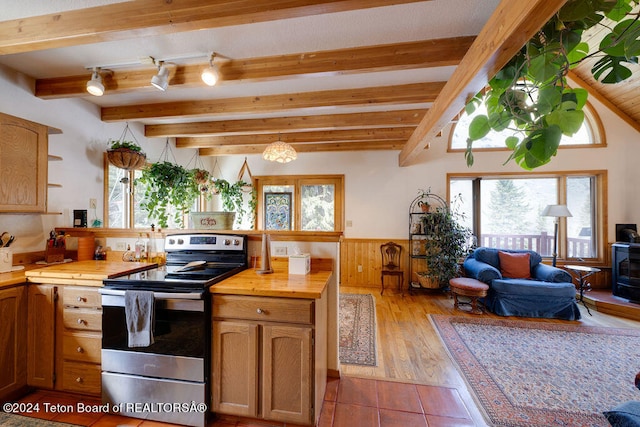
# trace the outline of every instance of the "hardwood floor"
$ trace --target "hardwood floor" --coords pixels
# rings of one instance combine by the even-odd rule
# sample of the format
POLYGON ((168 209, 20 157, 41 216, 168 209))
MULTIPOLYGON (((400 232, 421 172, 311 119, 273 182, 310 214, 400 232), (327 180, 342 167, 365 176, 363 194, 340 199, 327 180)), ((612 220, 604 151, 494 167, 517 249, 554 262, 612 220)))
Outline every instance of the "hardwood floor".
MULTIPOLYGON (((378 367, 342 365, 340 379, 330 379, 327 389, 319 423, 319 427, 395 427, 456 427, 487 426, 479 409, 429 321, 428 314, 448 314, 464 316, 479 316, 453 309, 453 300, 442 292, 407 294, 403 296, 394 289, 386 289, 382 297, 379 288, 342 286, 340 293, 373 294, 376 304, 378 367)), ((144 427, 167 427, 176 425, 123 417, 112 414, 90 413, 60 413, 40 412, 23 415, 86 426, 97 427, 131 426, 144 427)), ((591 326, 640 328, 640 322, 597 312, 595 303, 591 308, 591 316, 580 303, 582 319, 574 323, 591 326)), ((99 399, 41 390, 24 397, 20 402, 46 402, 54 404, 74 405, 78 402, 97 405, 101 403, 99 399)), ((286 427, 290 424, 262 422, 234 417, 222 417, 208 422, 209 427, 248 427, 255 426, 286 427)), ((626 304, 625 314, 640 307, 626 304)), ((551 319, 531 319, 532 321, 565 322, 551 319)), ((587 301, 594 301, 598 295, 594 292, 587 301)), ((480 316, 499 318, 490 312, 480 316)), ((603 294, 598 300, 607 300, 603 294)))
MULTIPOLYGON (((341 286, 340 293, 371 293, 376 299, 378 367, 369 367, 350 365, 341 365, 341 376, 375 379, 444 387, 456 389, 477 426, 482 426, 486 424, 465 383, 447 353, 428 318, 428 314, 447 314, 467 316, 479 316, 453 309, 453 301, 447 294, 440 292, 407 294, 403 296, 397 291, 387 288, 381 297, 379 288, 351 287, 341 286)), ((583 305, 579 303, 582 319, 573 323, 591 326, 634 328, 640 328, 640 322, 599 312, 590 306, 592 315, 589 315, 583 305)), ((534 321, 555 322, 567 322, 553 319, 530 319, 534 321)), ((482 316, 497 318, 505 318, 485 312, 482 316)))

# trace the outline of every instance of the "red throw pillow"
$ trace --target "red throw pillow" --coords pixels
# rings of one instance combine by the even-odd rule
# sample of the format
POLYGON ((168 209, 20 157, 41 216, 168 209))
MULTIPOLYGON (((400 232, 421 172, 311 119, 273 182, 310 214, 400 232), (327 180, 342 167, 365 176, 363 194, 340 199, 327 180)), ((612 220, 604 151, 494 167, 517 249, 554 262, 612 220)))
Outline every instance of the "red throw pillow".
POLYGON ((513 253, 498 251, 501 273, 504 278, 512 278, 527 279, 531 278, 530 271, 530 253, 513 253))

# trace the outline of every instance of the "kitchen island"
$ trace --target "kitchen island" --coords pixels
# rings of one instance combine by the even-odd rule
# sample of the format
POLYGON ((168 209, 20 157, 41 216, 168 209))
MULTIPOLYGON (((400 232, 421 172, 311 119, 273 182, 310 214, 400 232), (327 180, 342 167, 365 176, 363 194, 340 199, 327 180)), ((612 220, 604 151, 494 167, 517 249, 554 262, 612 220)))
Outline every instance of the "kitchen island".
POLYGON ((318 421, 326 388, 327 364, 328 287, 333 273, 329 271, 314 271, 305 275, 289 275, 286 261, 273 264, 274 274, 259 274, 253 269, 245 270, 211 287, 212 299, 212 396, 211 409, 214 413, 314 426, 318 421))

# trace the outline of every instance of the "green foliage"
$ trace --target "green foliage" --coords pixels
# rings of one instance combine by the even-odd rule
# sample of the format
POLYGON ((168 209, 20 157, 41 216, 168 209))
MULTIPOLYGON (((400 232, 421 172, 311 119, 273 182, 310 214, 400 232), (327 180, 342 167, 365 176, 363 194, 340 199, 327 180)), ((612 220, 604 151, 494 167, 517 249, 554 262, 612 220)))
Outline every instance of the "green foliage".
POLYGON ((505 145, 513 151, 506 162, 513 160, 524 169, 531 170, 548 163, 555 155, 563 135, 570 136, 579 130, 584 120, 583 108, 587 98, 586 90, 568 88, 566 78, 567 72, 587 57, 601 56, 591 71, 594 77, 604 83, 615 84, 631 77, 632 72, 625 64, 637 64, 640 53, 640 23, 637 16, 631 13, 638 0, 569 0, 552 18, 489 82, 488 89, 477 95, 466 106, 467 113, 472 113, 481 102, 487 107, 487 115, 477 115, 470 124, 465 157, 469 167, 474 161, 472 150, 473 142, 484 137, 491 131, 501 131, 508 129, 513 132, 505 141, 505 145), (584 31, 598 24, 606 17, 618 23, 602 40, 597 52, 590 53, 588 44, 581 40, 584 31))
POLYGON ((142 152, 142 148, 137 144, 132 141, 120 140, 110 140, 109 143, 109 149, 111 150, 121 148, 126 148, 132 151, 138 152, 142 152))
POLYGON ((157 220, 160 228, 167 228, 172 206, 176 209, 173 219, 180 228, 184 228, 183 216, 188 213, 200 194, 200 189, 198 183, 194 177, 197 169, 189 170, 179 165, 166 161, 155 163, 142 170, 142 174, 138 181, 145 185, 145 201, 141 203, 142 207, 148 211, 149 217, 157 220))
MULTIPOLYGON (((454 209, 444 206, 437 206, 428 213, 425 213, 421 220, 423 233, 427 235, 425 242, 426 271, 419 274, 438 282, 442 287, 447 286, 449 279, 458 276, 458 261, 467 254, 467 245, 471 236, 471 230, 461 224, 462 215, 457 208, 458 204, 454 199, 454 209)), ((429 193, 422 191, 423 196, 429 197, 429 193)), ((456 199, 460 198, 459 194, 456 199)))
POLYGON ((222 197, 223 209, 227 212, 236 212, 236 222, 241 223, 244 216, 248 213, 251 217, 251 223, 255 224, 255 213, 257 202, 257 193, 250 183, 241 180, 233 184, 223 179, 217 179, 213 181, 214 194, 218 194, 222 197), (251 187, 251 195, 247 207, 245 207, 244 199, 245 189, 251 187))

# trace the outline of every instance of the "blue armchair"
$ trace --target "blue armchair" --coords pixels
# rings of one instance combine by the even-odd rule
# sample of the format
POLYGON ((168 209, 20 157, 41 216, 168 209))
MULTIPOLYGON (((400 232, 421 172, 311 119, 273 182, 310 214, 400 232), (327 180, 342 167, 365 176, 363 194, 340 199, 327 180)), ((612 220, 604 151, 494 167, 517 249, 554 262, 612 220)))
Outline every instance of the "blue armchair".
POLYGON ((537 252, 524 250, 508 250, 480 247, 468 256, 463 263, 465 275, 476 279, 489 285, 488 295, 482 301, 489 311, 502 316, 513 316, 547 318, 556 318, 568 320, 578 320, 581 316, 576 301, 576 290, 570 274, 564 270, 541 263, 542 258, 537 252), (529 254, 529 265, 528 278, 505 276, 500 261, 500 252, 508 254, 529 254))

